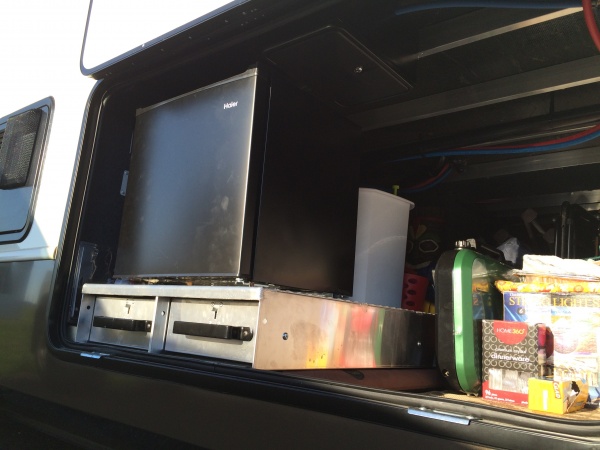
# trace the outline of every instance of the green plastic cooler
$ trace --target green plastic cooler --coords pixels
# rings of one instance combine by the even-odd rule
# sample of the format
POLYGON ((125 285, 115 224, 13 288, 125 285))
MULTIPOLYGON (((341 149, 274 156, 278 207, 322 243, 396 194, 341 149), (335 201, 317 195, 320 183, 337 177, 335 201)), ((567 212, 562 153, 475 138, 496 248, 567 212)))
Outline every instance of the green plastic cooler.
POLYGON ((502 319, 502 294, 494 287, 494 281, 505 277, 511 267, 491 257, 469 248, 459 248, 443 253, 437 263, 434 276, 436 309, 436 328, 437 332, 436 349, 438 365, 444 377, 453 389, 475 395, 481 392, 481 320, 486 319, 502 319))

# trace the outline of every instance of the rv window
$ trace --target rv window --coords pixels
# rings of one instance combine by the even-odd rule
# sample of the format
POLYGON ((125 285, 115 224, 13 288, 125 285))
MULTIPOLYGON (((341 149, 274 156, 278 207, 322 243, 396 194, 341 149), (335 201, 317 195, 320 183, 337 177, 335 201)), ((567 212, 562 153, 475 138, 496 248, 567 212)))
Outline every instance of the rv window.
POLYGON ((50 101, 46 100, 35 104, 0 119, 0 243, 4 243, 20 241, 25 237, 32 221, 37 176, 45 139, 50 109, 50 101))

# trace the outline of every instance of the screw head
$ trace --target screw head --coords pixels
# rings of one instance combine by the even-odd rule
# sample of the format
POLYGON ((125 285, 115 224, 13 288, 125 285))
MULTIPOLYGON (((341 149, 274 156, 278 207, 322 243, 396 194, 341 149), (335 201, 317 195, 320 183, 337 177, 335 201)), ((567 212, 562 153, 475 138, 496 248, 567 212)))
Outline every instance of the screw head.
POLYGON ((284 332, 282 336, 283 340, 288 340, 289 336, 287 332, 284 332))

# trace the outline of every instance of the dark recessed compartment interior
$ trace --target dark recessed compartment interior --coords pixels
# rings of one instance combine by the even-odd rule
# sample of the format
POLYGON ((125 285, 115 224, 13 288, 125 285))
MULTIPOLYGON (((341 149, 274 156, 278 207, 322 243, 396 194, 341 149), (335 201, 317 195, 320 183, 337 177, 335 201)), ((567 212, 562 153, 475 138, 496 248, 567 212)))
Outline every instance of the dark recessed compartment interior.
MULTIPOLYGON (((478 244, 495 250, 514 237, 521 252, 584 258, 598 256, 600 100, 597 70, 600 60, 589 40, 580 11, 454 8, 408 12, 391 2, 352 8, 335 5, 304 12, 299 18, 248 31, 246 35, 223 39, 220 46, 197 44, 184 59, 170 58, 156 70, 109 80, 93 107, 98 126, 93 139, 84 144, 74 204, 67 233, 63 285, 67 266, 72 268, 68 291, 69 324, 76 325, 82 283, 115 284, 262 285, 341 297, 352 295, 358 189, 363 186, 397 194, 416 204, 410 215, 407 267, 433 267, 442 251, 453 249, 457 240, 475 239, 478 244), (218 151, 184 143, 183 153, 171 146, 168 134, 178 129, 177 122, 201 112, 197 108, 182 118, 165 113, 168 133, 150 139, 154 158, 144 159, 143 132, 153 131, 140 117, 203 94, 250 69, 257 71, 255 86, 249 92, 254 103, 241 120, 246 126, 238 151, 230 152, 231 135, 243 128, 229 123, 223 140, 227 161, 218 161, 218 151), (239 193, 235 248, 227 254, 223 265, 215 255, 232 242, 220 227, 210 228, 222 240, 204 240, 204 248, 187 244, 207 229, 204 221, 236 203, 220 195, 231 180, 238 182, 239 193), (152 185, 144 189, 147 174, 140 167, 151 161, 152 185), (237 172, 224 172, 237 157, 243 162, 237 172), (156 204, 150 198, 163 195, 156 204)), ((197 142, 217 129, 210 121, 242 105, 225 95, 198 126, 183 126, 197 142)), ((436 372, 431 389, 441 384, 436 372)))
POLYGON ((277 66, 298 85, 320 97, 327 99, 342 108, 368 104, 399 96, 406 93, 410 88, 410 84, 348 33, 341 29, 329 27, 267 50, 265 54, 268 61, 277 66))
MULTIPOLYGON (((471 238, 494 248, 510 236, 519 239, 525 251, 566 256, 570 228, 577 237, 577 255, 596 256, 598 244, 588 242, 596 233, 597 212, 600 204, 595 126, 600 117, 595 51, 588 41, 582 13, 575 11, 401 8, 385 3, 378 7, 360 8, 324 7, 284 26, 250 30, 247 40, 225 39, 221 47, 200 46, 183 59, 175 58, 154 70, 108 80, 94 107, 97 129, 84 151, 79 183, 86 186, 75 193, 82 205, 80 218, 70 226, 70 263, 77 275, 69 277, 70 321, 76 320, 78 293, 83 282, 108 283, 120 282, 210 284, 256 283, 300 290, 347 295, 352 293, 358 186, 393 191, 416 204, 411 219, 434 218, 435 255, 454 246, 456 240, 471 238), (230 80, 256 69, 254 86, 229 91, 230 80), (251 105, 237 107, 238 95, 246 96, 251 105), (214 97, 215 104, 203 103, 201 96, 214 97), (567 229, 572 220, 586 222, 567 229), (236 208, 236 220, 228 216, 236 208)), ((407 253, 419 264, 427 255, 407 253)))

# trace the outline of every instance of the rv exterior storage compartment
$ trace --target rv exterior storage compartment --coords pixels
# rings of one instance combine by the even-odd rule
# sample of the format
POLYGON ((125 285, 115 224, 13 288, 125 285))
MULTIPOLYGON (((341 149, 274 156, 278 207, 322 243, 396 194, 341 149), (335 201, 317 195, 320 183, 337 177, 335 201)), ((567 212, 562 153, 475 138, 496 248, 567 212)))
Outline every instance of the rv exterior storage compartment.
MULTIPOLYGON (((600 196, 600 57, 587 28, 598 18, 583 15, 580 1, 493 2, 233 0, 209 18, 197 18, 90 73, 100 81, 89 96, 84 116, 63 113, 67 99, 58 99, 52 108, 50 141, 63 133, 61 125, 76 118, 78 134, 72 135, 73 184, 67 187, 68 170, 55 171, 67 146, 50 147, 42 177, 38 211, 26 242, 4 246, 10 262, 0 264, 0 327, 9 348, 0 355, 0 383, 207 448, 322 448, 421 447, 596 448, 600 443, 600 410, 596 396, 584 409, 562 417, 531 411, 522 406, 495 403, 481 396, 480 319, 502 319, 501 300, 493 285, 507 266, 479 251, 500 250, 517 268, 525 255, 598 256, 600 196), (369 265, 368 293, 353 292, 359 188, 378 190, 415 205, 407 210, 406 252, 381 239, 392 263, 369 265), (435 314, 399 309, 403 275, 424 282, 413 306, 435 314), (48 206, 60 178, 63 204, 48 206), (455 249, 455 242, 473 238, 478 247, 455 249), (236 414, 235 433, 223 432, 236 414)), ((377 228, 397 220, 367 213, 377 228)), ((586 331, 592 351, 597 335, 586 331)), ((595 364, 585 370, 596 376, 595 364)))

